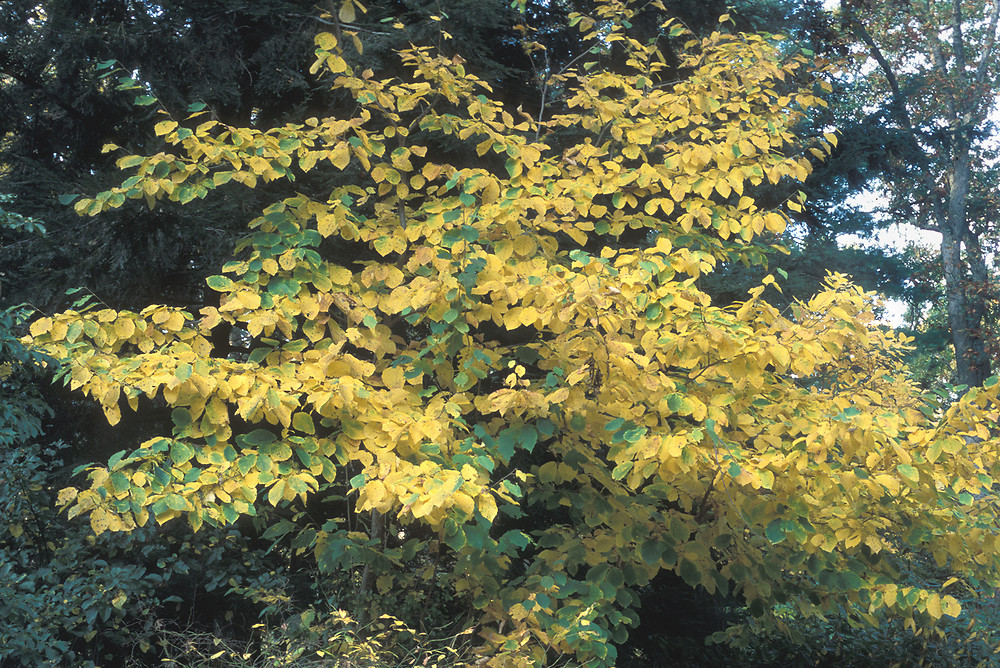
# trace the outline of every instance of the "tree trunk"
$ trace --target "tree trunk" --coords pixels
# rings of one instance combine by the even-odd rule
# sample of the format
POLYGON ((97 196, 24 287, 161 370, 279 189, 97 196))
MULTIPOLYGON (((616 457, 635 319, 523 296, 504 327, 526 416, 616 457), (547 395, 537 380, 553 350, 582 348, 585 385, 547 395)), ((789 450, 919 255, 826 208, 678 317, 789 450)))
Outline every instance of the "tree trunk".
MULTIPOLYGON (((363 627, 367 624, 371 603, 368 599, 368 597, 373 588, 374 582, 374 575, 370 561, 364 566, 358 590, 358 595, 360 611, 357 615, 359 626, 363 627)), ((381 540, 383 536, 384 523, 384 515, 376 510, 371 510, 371 525, 370 536, 377 540, 381 540)))
POLYGON ((947 312, 955 354, 958 384, 973 387, 980 386, 990 374, 989 362, 985 349, 985 343, 979 335, 979 327, 966 295, 967 283, 961 253, 962 242, 967 230, 966 217, 966 207, 969 189, 970 156, 969 143, 962 130, 957 130, 955 139, 956 147, 949 180, 949 188, 946 217, 940 226, 942 236, 941 255, 947 301, 947 312))
POLYGON ((973 343, 979 365, 983 367, 981 372, 985 378, 992 375, 991 362, 991 343, 987 327, 984 323, 988 315, 988 302, 990 298, 990 273, 979 242, 979 236, 971 230, 967 230, 965 240, 966 255, 971 279, 966 295, 969 324, 973 339, 973 343))

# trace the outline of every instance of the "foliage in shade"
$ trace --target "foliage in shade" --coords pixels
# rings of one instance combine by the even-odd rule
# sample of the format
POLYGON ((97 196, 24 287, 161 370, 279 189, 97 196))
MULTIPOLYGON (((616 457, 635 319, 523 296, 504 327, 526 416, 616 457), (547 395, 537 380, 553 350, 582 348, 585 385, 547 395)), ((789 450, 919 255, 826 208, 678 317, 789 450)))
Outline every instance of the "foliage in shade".
MULTIPOLYGON (((237 248, 238 257, 207 283, 222 299, 197 313, 156 304, 138 312, 93 309, 40 318, 31 325, 30 344, 63 361, 63 380, 100 401, 111 424, 145 395, 173 406, 174 431, 89 468, 90 487, 59 494, 72 516, 86 513, 96 534, 184 518, 194 527, 230 523, 265 506, 293 507, 346 497, 371 519, 366 528, 303 512, 270 525, 268 538, 289 536, 327 571, 356 569, 367 592, 407 590, 424 570, 471 604, 488 665, 533 665, 566 652, 589 665, 610 665, 635 616, 636 590, 666 569, 693 586, 743 596, 753 617, 747 630, 785 628, 777 604, 810 616, 845 610, 855 624, 896 616, 910 628, 932 626, 961 610, 956 598, 899 582, 894 545, 926 548, 938 561, 991 582, 997 581, 996 507, 980 494, 994 482, 998 445, 991 437, 1000 384, 972 391, 940 415, 903 378, 904 339, 873 327, 870 295, 831 275, 823 291, 782 314, 762 298, 769 276, 740 303, 718 308, 694 283, 721 260, 759 258, 756 238, 785 227, 783 209, 762 209, 746 192, 755 185, 803 181, 836 138, 802 140, 792 130, 808 108, 822 103, 805 56, 783 52, 777 38, 718 32, 680 47, 683 82, 653 85, 664 64, 656 45, 628 37, 629 3, 606 1, 570 19, 594 51, 619 44, 628 56, 624 73, 589 63, 550 79, 566 103, 541 121, 504 108, 460 62, 417 47, 399 52, 413 78, 388 81, 350 67, 334 34, 317 35, 315 69, 356 99, 354 113, 261 130, 229 126, 202 116, 164 117, 155 128, 172 148, 152 156, 124 155, 117 164, 132 173, 120 186, 76 202, 78 213, 94 216, 132 200, 191 202, 230 182, 257 189, 274 180, 294 181, 323 162, 358 177, 320 200, 301 193, 270 203, 237 248), (474 147, 482 164, 463 168, 433 160, 425 142, 442 134, 474 147), (229 324, 254 342, 247 360, 213 355, 212 330, 229 324), (333 241, 357 260, 338 264, 323 256, 333 241)), ((669 21, 663 30, 684 41, 685 29, 669 21)), ((359 619, 382 613, 369 597, 359 619)))

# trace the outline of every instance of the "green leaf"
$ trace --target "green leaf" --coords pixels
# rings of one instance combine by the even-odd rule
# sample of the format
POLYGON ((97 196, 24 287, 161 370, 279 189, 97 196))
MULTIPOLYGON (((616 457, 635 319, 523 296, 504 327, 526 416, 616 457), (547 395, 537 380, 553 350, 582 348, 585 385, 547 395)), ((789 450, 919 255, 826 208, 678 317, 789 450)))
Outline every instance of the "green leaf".
POLYGON ((629 443, 636 443, 640 441, 645 435, 647 430, 643 427, 639 427, 634 429, 629 430, 624 433, 624 440, 629 443))
POLYGON ((234 282, 227 277, 219 275, 214 275, 209 277, 205 280, 209 287, 217 291, 231 291, 235 286, 234 282))
POLYGON ((176 464, 182 464, 190 460, 196 454, 193 448, 185 443, 179 441, 175 441, 172 446, 170 452, 170 459, 176 464))
POLYGON ((784 522, 780 519, 773 519, 768 525, 765 530, 765 534, 770 541, 775 544, 780 544, 785 538, 786 533, 784 527, 784 522))
POLYGON ((452 550, 458 551, 465 547, 467 543, 467 538, 462 526, 458 525, 454 520, 448 519, 445 525, 445 544, 449 546, 452 550))
POLYGON ((263 429, 258 429, 236 438, 247 446, 259 446, 273 443, 277 440, 277 436, 271 432, 263 429))
POLYGON ((296 525, 292 522, 286 519, 280 519, 275 523, 268 527, 261 535, 262 538, 267 540, 274 541, 279 540, 289 533, 294 530, 296 525))
POLYGON ((470 225, 463 225, 460 229, 460 233, 464 240, 469 243, 472 243, 476 241, 480 238, 480 233, 478 229, 470 225))
POLYGON ((187 507, 187 502, 182 495, 173 493, 165 496, 164 499, 166 506, 175 511, 184 511, 187 507))
POLYGON ((315 433, 315 426, 311 415, 303 412, 297 412, 293 417, 292 422, 292 426, 296 429, 300 431, 311 435, 315 433))
POLYGON ((633 467, 634 462, 628 461, 630 462, 624 462, 616 466, 612 472, 612 478, 615 480, 621 480, 630 472, 633 467))
POLYGON ((290 278, 277 276, 271 279, 268 285, 267 289, 270 294, 289 297, 294 297, 298 295, 301 286, 299 282, 290 278))
POLYGON ((123 472, 115 472, 109 476, 108 481, 113 492, 117 493, 128 490, 130 488, 130 484, 129 480, 123 472))
POLYGON ((242 475, 245 476, 256 466, 257 458, 255 454, 250 454, 240 458, 237 463, 237 467, 242 475))
POLYGON ((654 566, 659 563, 662 552, 662 546, 658 541, 650 539, 644 542, 640 549, 640 556, 647 565, 654 566))
POLYGON ((899 473, 905 478, 914 482, 919 482, 919 471, 911 465, 899 464, 896 468, 899 473))
POLYGON ((695 563, 686 558, 682 557, 678 569, 678 573, 687 584, 692 587, 697 587, 701 582, 702 578, 701 571, 695 563))

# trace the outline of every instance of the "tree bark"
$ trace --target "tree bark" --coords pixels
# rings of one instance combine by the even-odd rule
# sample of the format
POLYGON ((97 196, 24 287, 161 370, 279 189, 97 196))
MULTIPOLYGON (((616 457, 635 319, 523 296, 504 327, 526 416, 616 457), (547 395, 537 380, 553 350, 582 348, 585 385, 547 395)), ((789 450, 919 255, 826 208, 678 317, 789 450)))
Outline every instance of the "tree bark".
POLYGON ((966 212, 970 181, 970 145, 965 128, 954 128, 954 148, 952 166, 949 176, 949 188, 946 218, 939 227, 942 235, 941 253, 947 300, 947 311, 955 354, 957 378, 959 384, 971 387, 979 386, 990 376, 990 365, 985 346, 985 342, 980 334, 982 309, 977 307, 975 295, 970 301, 968 291, 969 285, 961 252, 963 242, 971 233, 967 225, 966 212))
POLYGON ((969 306, 965 291, 965 273, 961 255, 961 238, 956 239, 948 229, 942 229, 941 254, 943 270, 945 280, 946 306, 956 359, 957 383, 971 387, 980 385, 989 375, 989 363, 985 356, 984 342, 976 336, 970 320, 969 306))
POLYGON ((991 358, 991 342, 984 324, 988 315, 989 286, 991 281, 990 272, 986 264, 986 259, 979 242, 979 235, 970 228, 966 230, 965 247, 970 279, 969 287, 966 292, 967 308, 969 315, 969 325, 972 336, 977 363, 982 367, 980 372, 984 379, 992 375, 991 358))

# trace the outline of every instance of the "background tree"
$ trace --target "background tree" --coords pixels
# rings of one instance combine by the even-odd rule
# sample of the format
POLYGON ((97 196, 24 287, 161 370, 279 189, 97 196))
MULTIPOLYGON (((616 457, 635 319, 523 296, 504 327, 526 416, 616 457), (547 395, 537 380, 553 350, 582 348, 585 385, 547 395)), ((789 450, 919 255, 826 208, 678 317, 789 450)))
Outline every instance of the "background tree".
POLYGON ((877 116, 896 133, 884 178, 897 218, 941 235, 940 260, 942 264, 948 320, 955 356, 958 383, 970 386, 979 386, 990 373, 990 361, 982 331, 985 312, 982 293, 972 287, 984 284, 988 276, 980 228, 969 223, 969 202, 979 165, 989 162, 990 113, 994 107, 998 72, 996 46, 1000 3, 960 0, 920 3, 841 3, 842 22, 878 68, 865 79, 867 100, 878 108, 877 116))

